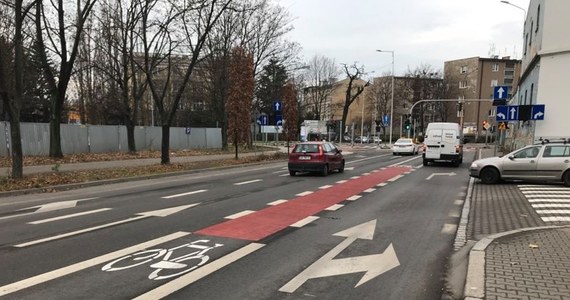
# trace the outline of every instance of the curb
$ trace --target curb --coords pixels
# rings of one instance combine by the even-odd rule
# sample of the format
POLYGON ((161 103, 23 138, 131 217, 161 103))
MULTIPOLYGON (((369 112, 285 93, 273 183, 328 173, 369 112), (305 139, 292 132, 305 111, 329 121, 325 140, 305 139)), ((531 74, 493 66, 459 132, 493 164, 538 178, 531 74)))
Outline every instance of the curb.
POLYGON ((570 228, 570 225, 564 225, 560 226, 547 226, 527 228, 520 229, 494 234, 488 236, 477 242, 469 252, 469 258, 466 283, 464 289, 464 299, 469 300, 480 300, 485 299, 485 250, 494 240, 516 234, 536 231, 553 229, 570 228))

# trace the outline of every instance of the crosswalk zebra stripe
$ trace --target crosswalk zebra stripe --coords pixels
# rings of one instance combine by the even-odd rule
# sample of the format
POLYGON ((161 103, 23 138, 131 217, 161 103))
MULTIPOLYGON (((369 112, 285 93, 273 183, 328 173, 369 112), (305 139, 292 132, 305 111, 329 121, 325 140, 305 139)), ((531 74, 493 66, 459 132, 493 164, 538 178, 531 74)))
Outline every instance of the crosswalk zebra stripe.
POLYGON ((569 204, 533 204, 532 207, 535 208, 570 208, 570 202, 569 200, 569 204))
POLYGON ((528 199, 529 203, 542 203, 546 202, 555 203, 570 203, 570 199, 528 199))

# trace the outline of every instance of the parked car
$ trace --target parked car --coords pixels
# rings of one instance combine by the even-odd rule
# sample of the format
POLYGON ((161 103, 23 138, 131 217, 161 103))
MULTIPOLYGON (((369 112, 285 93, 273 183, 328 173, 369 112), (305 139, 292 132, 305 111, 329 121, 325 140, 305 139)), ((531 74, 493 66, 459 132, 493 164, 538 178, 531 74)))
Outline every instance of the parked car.
POLYGON ((396 141, 392 147, 393 156, 394 155, 403 154, 407 154, 414 155, 418 153, 418 145, 414 143, 412 139, 410 138, 401 138, 396 141))
POLYGON ((343 137, 343 141, 346 142, 351 142, 351 140, 352 140, 350 135, 344 135, 343 137))
POLYGON ((381 143, 382 141, 383 140, 379 137, 375 136, 373 138, 373 142, 377 144, 381 143))
POLYGON ((366 136, 357 136, 354 138, 354 142, 357 143, 368 143, 369 141, 368 137, 366 136))
POLYGON ((563 182, 566 186, 570 186, 570 139, 565 139, 558 141, 550 141, 546 140, 538 144, 528 146, 510 153, 501 157, 494 157, 476 160, 471 165, 469 171, 471 177, 479 178, 484 184, 492 184, 504 180, 526 180, 549 181, 563 182))
POLYGON ((344 170, 345 164, 345 160, 342 154, 342 150, 338 149, 335 145, 329 142, 306 142, 297 144, 289 155, 288 168, 290 176, 295 176, 297 172, 317 172, 324 176, 326 176, 331 170, 337 170, 342 173, 344 170))

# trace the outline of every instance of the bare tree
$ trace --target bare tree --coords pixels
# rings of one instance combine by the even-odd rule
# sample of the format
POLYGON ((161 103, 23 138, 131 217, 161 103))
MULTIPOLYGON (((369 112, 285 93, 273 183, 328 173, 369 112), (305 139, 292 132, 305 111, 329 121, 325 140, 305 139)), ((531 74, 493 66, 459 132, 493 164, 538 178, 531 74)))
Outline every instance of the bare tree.
MULTIPOLYGON (((430 65, 426 64, 422 64, 413 70, 409 69, 406 73, 406 76, 412 78, 411 85, 412 95, 412 104, 424 99, 440 99, 443 95, 443 88, 442 71, 437 71, 430 65)), ((427 121, 425 117, 427 111, 432 119, 441 121, 443 118, 441 114, 443 108, 445 108, 445 104, 441 102, 425 102, 419 104, 419 110, 413 112, 411 117, 417 121, 418 126, 417 131, 423 132, 427 121)))
POLYGON ((364 90, 369 84, 368 82, 364 84, 359 84, 358 81, 364 72, 364 66, 358 67, 355 62, 353 65, 343 65, 345 75, 347 76, 348 83, 345 92, 345 99, 343 107, 342 124, 346 124, 346 120, 349 110, 350 106, 364 90))
POLYGON ((318 120, 331 117, 331 107, 327 107, 330 103, 330 96, 333 90, 333 83, 336 82, 339 70, 334 59, 326 57, 322 55, 315 55, 308 63, 309 68, 306 73, 306 79, 308 86, 306 89, 305 98, 305 104, 311 111, 314 118, 318 120))
POLYGON ((36 46, 42 62, 42 68, 49 86, 51 102, 50 121, 50 148, 49 153, 50 157, 63 157, 61 142, 60 124, 68 87, 70 81, 82 38, 84 27, 97 0, 78 0, 74 2, 60 0, 49 1, 49 5, 45 5, 43 0, 37 0, 35 13, 36 33, 36 46))
POLYGON ((287 141, 287 146, 289 146, 289 141, 297 139, 298 127, 298 104, 296 96, 295 88, 293 83, 287 83, 283 88, 282 96, 283 100, 283 118, 284 122, 283 127, 283 131, 286 137, 287 141))
POLYGON ((383 134, 385 141, 386 129, 387 125, 383 121, 383 116, 390 115, 390 113, 392 94, 391 96, 392 90, 391 86, 392 84, 392 79, 390 74, 386 73, 381 77, 375 78, 373 82, 367 90, 366 95, 367 102, 372 106, 370 110, 374 111, 374 115, 376 118, 375 122, 378 122, 383 134))
POLYGON ((229 140, 234 143, 235 151, 235 159, 238 159, 238 149, 240 144, 244 145, 248 143, 250 139, 250 126, 249 117, 251 114, 251 101, 253 98, 255 84, 253 66, 253 58, 251 54, 246 53, 244 48, 238 47, 233 50, 229 77, 230 82, 228 99, 226 103, 228 114, 228 124, 229 140))
POLYGON ((214 25, 226 10, 230 9, 230 5, 234 0, 216 0, 184 1, 185 6, 164 5, 157 0, 145 0, 142 10, 142 37, 144 48, 145 71, 151 93, 160 117, 162 129, 161 156, 161 163, 167 165, 170 161, 169 154, 170 128, 179 105, 194 70, 201 56, 204 45, 214 25), (177 69, 181 71, 176 89, 172 84, 172 75, 177 69), (176 56, 176 51, 185 54, 176 56))

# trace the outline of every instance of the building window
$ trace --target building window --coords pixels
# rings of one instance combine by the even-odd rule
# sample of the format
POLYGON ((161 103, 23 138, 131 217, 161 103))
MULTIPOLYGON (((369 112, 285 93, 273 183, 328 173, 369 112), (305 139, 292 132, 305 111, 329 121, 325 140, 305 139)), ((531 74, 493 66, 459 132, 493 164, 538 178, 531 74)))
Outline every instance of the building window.
POLYGON ((493 87, 498 86, 498 80, 491 80, 491 87, 493 87))
POLYGON ((534 84, 535 83, 531 84, 530 95, 530 104, 534 103, 533 102, 533 94, 534 84))
POLYGON ((465 80, 463 81, 459 81, 459 88, 463 89, 467 88, 467 81, 465 80))
POLYGON ((492 66, 492 72, 498 72, 499 70, 499 65, 498 63, 494 63, 492 66))
POLYGON ((531 25, 529 39, 529 46, 533 45, 532 44, 532 35, 534 24, 534 22, 531 22, 531 25))
POLYGON ((511 85, 512 87, 513 82, 513 78, 505 78, 504 80, 504 84, 507 85, 511 85))
POLYGON ((535 30, 535 32, 538 32, 540 21, 540 5, 538 5, 537 14, 537 26, 535 30))
POLYGON ((524 51, 524 55, 528 54, 527 53, 527 47, 528 37, 528 33, 526 33, 525 36, 524 51))
POLYGON ((460 73, 462 74, 467 73, 467 66, 461 66, 460 69, 460 73))

